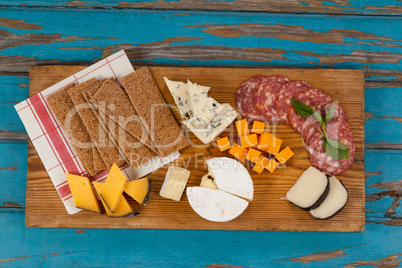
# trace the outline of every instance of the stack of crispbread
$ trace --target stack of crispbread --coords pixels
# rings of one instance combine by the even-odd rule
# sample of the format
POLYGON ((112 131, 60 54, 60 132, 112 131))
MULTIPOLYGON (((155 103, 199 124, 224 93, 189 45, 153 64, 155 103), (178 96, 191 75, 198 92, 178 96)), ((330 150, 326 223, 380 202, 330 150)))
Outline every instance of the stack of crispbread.
POLYGON ((111 78, 99 80, 93 78, 78 85, 71 85, 49 96, 46 100, 59 123, 76 152, 88 174, 92 176, 105 169, 110 169, 113 163, 122 166, 128 163, 131 167, 135 168, 145 163, 156 156, 165 157, 189 145, 168 107, 147 68, 142 68, 120 79, 124 87, 119 86, 118 82, 111 78))

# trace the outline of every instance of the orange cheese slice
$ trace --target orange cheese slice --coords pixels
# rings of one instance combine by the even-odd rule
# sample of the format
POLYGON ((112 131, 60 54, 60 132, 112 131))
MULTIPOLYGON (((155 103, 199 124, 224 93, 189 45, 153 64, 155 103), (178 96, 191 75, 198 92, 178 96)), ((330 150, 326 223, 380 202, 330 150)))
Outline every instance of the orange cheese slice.
POLYGON ((249 134, 248 124, 246 119, 242 119, 235 122, 236 127, 239 137, 248 136, 249 134))
POLYGON ((279 163, 283 164, 293 156, 294 154, 290 148, 288 147, 287 147, 284 149, 275 156, 279 163))
POLYGON ((99 195, 101 199, 106 205, 113 214, 116 210, 122 195, 127 179, 116 164, 113 164, 111 169, 108 175, 106 180, 105 185, 99 195))
POLYGON ((126 183, 124 190, 124 192, 125 192, 141 205, 145 205, 148 201, 151 187, 151 180, 147 177, 145 178, 144 178, 132 181, 126 183))
POLYGON ((219 148, 221 152, 227 150, 231 148, 231 147, 228 137, 226 137, 216 140, 218 147, 219 148))
POLYGON ((259 134, 263 134, 263 133, 265 129, 265 124, 264 122, 254 121, 252 127, 251 133, 259 134))
POLYGON ((245 158, 248 151, 248 149, 242 147, 235 143, 232 146, 232 147, 229 152, 229 154, 230 154, 241 161, 242 162, 243 162, 245 158))
MULTIPOLYGON (((132 208, 124 196, 122 196, 118 205, 114 213, 110 211, 108 207, 102 199, 101 200, 105 208, 107 215, 111 217, 115 217, 134 216, 138 214, 139 213, 134 212, 132 208)), ((102 191, 105 185, 105 183, 95 182, 93 182, 95 189, 98 194, 102 191)))
POLYGON ((70 174, 66 174, 67 179, 71 190, 76 207, 86 210, 91 211, 98 213, 101 213, 100 207, 96 197, 92 188, 90 180, 86 177, 70 174))

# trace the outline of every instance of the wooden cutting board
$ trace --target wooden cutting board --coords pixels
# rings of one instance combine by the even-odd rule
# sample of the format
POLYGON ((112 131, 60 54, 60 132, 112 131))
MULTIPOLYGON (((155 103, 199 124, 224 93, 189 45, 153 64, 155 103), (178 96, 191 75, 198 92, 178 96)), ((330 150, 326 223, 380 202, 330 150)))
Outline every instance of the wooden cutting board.
MULTIPOLYGON (((348 171, 336 177, 344 183, 349 193, 349 200, 344 210, 330 220, 316 220, 308 213, 281 199, 305 169, 311 165, 301 137, 289 127, 284 125, 272 125, 269 130, 284 141, 282 147, 288 146, 296 153, 287 163, 285 167, 278 169, 272 174, 266 171, 258 175, 249 169, 254 182, 254 199, 242 215, 230 222, 224 223, 209 222, 198 216, 191 208, 184 193, 180 203, 159 197, 159 192, 167 170, 168 165, 148 175, 152 180, 152 192, 147 206, 141 206, 132 202, 133 208, 141 214, 133 218, 112 218, 85 211, 72 215, 68 215, 34 148, 29 150, 28 163, 26 209, 26 227, 83 228, 123 228, 146 229, 200 229, 223 230, 261 230, 358 232, 364 231, 365 215, 364 168, 364 74, 361 70, 287 69, 227 68, 193 67, 149 67, 167 103, 175 105, 162 77, 180 81, 190 80, 199 84, 211 87, 210 95, 221 103, 228 103, 235 107, 235 92, 242 82, 254 75, 283 75, 292 80, 304 80, 327 93, 342 106, 348 115, 356 146, 356 155, 354 164, 348 171)), ((192 170, 187 186, 198 186, 202 175, 207 173, 206 159, 219 156, 229 156, 227 152, 220 152, 214 144, 204 145, 189 131, 192 145, 181 151, 181 157, 172 164, 192 170)), ((85 68, 80 66, 43 66, 32 68, 30 74, 30 96, 85 68)), ((235 133, 234 123, 221 136, 235 133)), ((181 122, 180 114, 174 112, 177 121, 181 122)))

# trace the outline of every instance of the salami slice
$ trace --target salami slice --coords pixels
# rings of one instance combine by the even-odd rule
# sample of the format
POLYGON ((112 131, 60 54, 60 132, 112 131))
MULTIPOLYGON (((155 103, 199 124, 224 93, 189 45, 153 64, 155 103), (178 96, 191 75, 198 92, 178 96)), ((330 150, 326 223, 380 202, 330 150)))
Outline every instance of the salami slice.
MULTIPOLYGON (((329 96, 320 90, 315 88, 310 88, 303 90, 296 94, 295 99, 309 106, 313 103, 316 102, 330 102, 333 100, 329 96)), ((297 113, 291 105, 290 105, 288 109, 288 117, 290 124, 297 133, 301 134, 302 132, 302 120, 303 118, 299 115, 297 113)))
POLYGON ((304 90, 308 88, 312 88, 312 85, 304 81, 298 80, 294 81, 291 81, 288 83, 282 86, 281 87, 276 93, 275 100, 275 107, 277 114, 278 118, 285 124, 290 126, 290 122, 289 122, 287 114, 289 106, 291 106, 291 100, 299 91, 304 90))
POLYGON ((272 123, 276 123, 281 122, 276 112, 275 105, 275 99, 276 93, 281 86, 288 83, 290 81, 285 77, 277 75, 276 76, 264 77, 262 79, 256 90, 255 90, 253 95, 254 107, 258 114, 262 116, 267 120, 272 123))
POLYGON ((260 76, 255 76, 242 83, 238 89, 236 93, 236 103, 239 113, 244 117, 250 121, 254 121, 256 120, 261 121, 265 121, 263 117, 257 113, 254 107, 253 98, 253 91, 257 88, 261 81, 266 76, 258 75, 260 76))
MULTIPOLYGON (((309 140, 307 145, 307 149, 310 155, 310 161, 313 166, 319 170, 329 175, 337 175, 344 172, 350 168, 353 163, 355 155, 355 145, 353 139, 352 133, 349 128, 349 130, 339 129, 336 131, 331 130, 328 125, 326 128, 327 134, 330 139, 339 141, 345 145, 349 148, 349 159, 335 159, 329 156, 325 151, 323 147, 323 143, 324 137, 317 131, 309 140)), ((348 125, 348 123, 344 121, 343 125, 348 125)))
POLYGON ((329 111, 333 105, 336 105, 333 117, 334 118, 340 117, 341 118, 347 122, 348 122, 348 118, 345 111, 343 109, 337 102, 332 102, 327 104, 326 103, 324 110, 325 115, 326 115, 330 112, 329 111))
MULTIPOLYGON (((315 132, 319 131, 320 127, 320 125, 316 118, 313 116, 309 116, 311 117, 303 118, 302 123, 302 133, 301 133, 305 141, 305 143, 307 143, 309 139, 315 132)), ((328 103, 322 102, 316 102, 309 106, 317 111, 322 115, 325 117, 325 108, 328 103)))

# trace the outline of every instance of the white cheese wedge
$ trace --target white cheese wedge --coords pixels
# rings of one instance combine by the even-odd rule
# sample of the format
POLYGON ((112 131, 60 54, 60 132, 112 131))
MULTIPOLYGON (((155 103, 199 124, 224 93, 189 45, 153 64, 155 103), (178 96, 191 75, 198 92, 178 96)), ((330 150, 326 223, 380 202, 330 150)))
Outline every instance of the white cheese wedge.
POLYGON ((227 222, 232 220, 236 218, 242 214, 247 207, 249 203, 245 200, 220 190, 216 190, 208 188, 198 187, 187 187, 186 194, 189 201, 190 205, 197 214, 203 218, 210 221, 217 222, 227 222))
POLYGON ((219 189, 216 184, 213 178, 210 174, 205 174, 201 179, 200 187, 203 187, 217 190, 219 189))
POLYGON ((202 122, 194 123, 199 118, 194 117, 188 120, 183 121, 183 124, 187 126, 195 135, 195 136, 205 144, 207 144, 211 142, 221 133, 237 118, 238 114, 230 105, 225 103, 223 104, 224 110, 210 121, 206 124, 202 124, 202 122), (194 125, 198 125, 197 127, 194 125))
MULTIPOLYGON (((189 88, 188 83, 186 83, 178 81, 174 81, 170 80, 165 77, 164 78, 165 82, 174 99, 175 102, 182 116, 187 119, 191 118, 193 115, 193 113, 191 108, 191 104, 189 92, 189 88)), ((193 84, 203 92, 208 93, 210 87, 209 87, 193 84)))
POLYGON ((226 108, 211 97, 200 87, 194 84, 190 81, 188 81, 189 90, 191 105, 191 109, 193 113, 193 117, 199 117, 202 122, 207 122, 211 120, 215 117, 222 111, 226 108))
POLYGON ((168 170, 163 184, 160 191, 160 196, 176 201, 180 201, 180 199, 187 183, 190 173, 191 172, 187 170, 179 167, 171 166, 168 170))
POLYGON ((245 167, 239 162, 230 158, 224 157, 218 157, 207 160, 207 164, 214 177, 216 186, 221 190, 244 199, 250 202, 253 200, 253 192, 254 194, 253 182, 249 173, 245 167))

